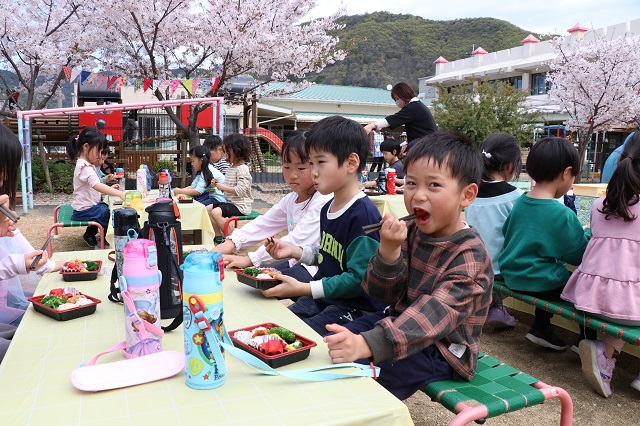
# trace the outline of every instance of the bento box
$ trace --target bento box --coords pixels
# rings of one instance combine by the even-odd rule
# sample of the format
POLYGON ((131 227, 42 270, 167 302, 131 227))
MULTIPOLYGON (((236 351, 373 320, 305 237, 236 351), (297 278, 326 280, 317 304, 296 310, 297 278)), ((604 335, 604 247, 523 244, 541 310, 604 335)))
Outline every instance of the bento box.
MULTIPOLYGON (((59 272, 62 276, 64 281, 66 282, 87 281, 96 280, 99 273, 100 273, 102 266, 102 261, 97 260, 95 261, 84 261, 87 262, 92 262, 97 264, 97 269, 90 271, 65 271, 63 267, 59 272)), ((71 262, 67 262, 66 265, 71 262)))
POLYGON ((238 281, 245 284, 257 289, 268 289, 273 287, 281 283, 283 281, 273 278, 259 278, 246 272, 250 269, 253 269, 263 271, 273 272, 276 270, 272 268, 246 268, 243 270, 239 269, 233 270, 237 275, 238 281))
POLYGON ((265 323, 234 330, 229 332, 229 336, 236 347, 257 357, 271 367, 276 368, 291 364, 306 359, 309 355, 311 348, 317 346, 315 342, 274 323, 265 323), (300 342, 300 348, 292 348, 281 353, 264 353, 261 349, 259 344, 257 348, 243 341, 243 338, 253 333, 257 330, 263 333, 266 328, 266 334, 255 336, 256 341, 250 343, 255 344, 260 340, 269 341, 273 341, 278 339, 277 337, 268 335, 268 331, 276 327, 290 333, 295 337, 294 342, 300 342))
POLYGON ((102 301, 87 295, 83 295, 92 302, 92 303, 63 310, 58 310, 41 303, 42 299, 48 295, 41 295, 39 296, 34 296, 27 299, 33 304, 35 311, 41 313, 58 321, 66 321, 93 314, 96 310, 97 306, 102 301))

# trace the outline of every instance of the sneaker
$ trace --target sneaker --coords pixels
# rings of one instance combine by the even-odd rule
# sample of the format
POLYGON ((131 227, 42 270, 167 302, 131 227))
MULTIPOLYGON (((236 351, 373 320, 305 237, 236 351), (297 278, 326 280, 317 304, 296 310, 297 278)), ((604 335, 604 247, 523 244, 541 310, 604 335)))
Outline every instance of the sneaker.
POLYGON ((585 339, 585 337, 581 335, 580 335, 574 344, 570 348, 572 352, 579 355, 579 345, 581 341, 585 339))
POLYGON ((496 329, 503 329, 512 328, 516 326, 516 319, 508 313, 504 305, 500 304, 495 304, 489 308, 488 317, 486 323, 496 329))
POLYGON ((225 237, 221 236, 215 236, 213 242, 216 246, 225 242, 225 237))
POLYGON ((598 340, 594 341, 585 339, 580 342, 579 347, 582 369, 585 378, 591 387, 598 393, 606 398, 612 394, 610 384, 616 360, 613 358, 607 358, 603 342, 598 340))
POLYGON ((560 351, 566 349, 566 344, 564 340, 556 335, 553 331, 553 327, 550 327, 544 330, 542 330, 532 327, 528 333, 525 337, 530 341, 538 345, 548 348, 560 351))
POLYGON ((97 240, 95 236, 96 235, 90 235, 85 233, 83 236, 83 240, 92 248, 96 247, 98 244, 97 240))
POLYGON ((640 375, 639 373, 635 380, 631 383, 631 387, 639 391, 640 391, 640 375))

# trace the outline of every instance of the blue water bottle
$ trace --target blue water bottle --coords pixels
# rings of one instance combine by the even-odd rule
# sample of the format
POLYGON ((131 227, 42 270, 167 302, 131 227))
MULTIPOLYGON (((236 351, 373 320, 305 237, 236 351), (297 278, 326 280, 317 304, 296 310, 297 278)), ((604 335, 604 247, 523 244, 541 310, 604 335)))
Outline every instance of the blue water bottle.
POLYGON ((222 281, 224 277, 223 257, 218 253, 208 252, 192 252, 180 267, 184 271, 183 288, 183 318, 186 384, 193 389, 214 389, 225 383, 226 367, 220 344, 216 342, 211 342, 207 337, 205 331, 211 330, 215 336, 221 340, 225 340, 226 333, 223 320, 223 300, 222 281))

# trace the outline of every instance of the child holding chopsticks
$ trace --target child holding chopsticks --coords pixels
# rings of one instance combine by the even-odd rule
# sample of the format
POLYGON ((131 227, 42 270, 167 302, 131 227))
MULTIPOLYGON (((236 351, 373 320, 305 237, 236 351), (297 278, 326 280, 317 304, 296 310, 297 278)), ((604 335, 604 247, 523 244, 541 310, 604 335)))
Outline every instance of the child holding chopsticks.
MULTIPOLYGON (((63 262, 54 262, 48 259, 46 251, 35 250, 15 226, 15 222, 9 216, 14 213, 10 211, 0 214, 0 323, 17 326, 21 319, 29 303, 24 293, 21 278, 25 278, 34 271, 40 274, 58 270, 62 267, 63 262), (31 268, 35 258, 41 254, 42 258, 31 268)), ((6 209, 15 204, 15 197, 16 181, 22 153, 21 145, 17 137, 6 127, 0 124, 0 150, 3 154, 0 161, 0 202, 6 209)))

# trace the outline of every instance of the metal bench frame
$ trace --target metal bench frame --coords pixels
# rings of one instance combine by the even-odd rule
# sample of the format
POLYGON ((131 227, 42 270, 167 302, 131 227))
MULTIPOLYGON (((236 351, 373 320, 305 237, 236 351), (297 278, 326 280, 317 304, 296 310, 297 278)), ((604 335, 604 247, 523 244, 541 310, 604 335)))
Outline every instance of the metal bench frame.
MULTIPOLYGON (((94 221, 71 221, 69 211, 74 212, 69 203, 64 205, 58 205, 54 210, 53 221, 54 223, 48 228, 47 239, 53 231, 54 238, 58 238, 58 228, 65 227, 85 227, 90 225, 97 226, 100 234, 100 240, 99 245, 101 249, 104 249, 105 233, 104 228, 98 223, 94 221), (63 210, 64 220, 59 222, 59 215, 61 209, 63 210)), ((53 252, 51 241, 47 248, 48 255, 51 256, 53 252)))

